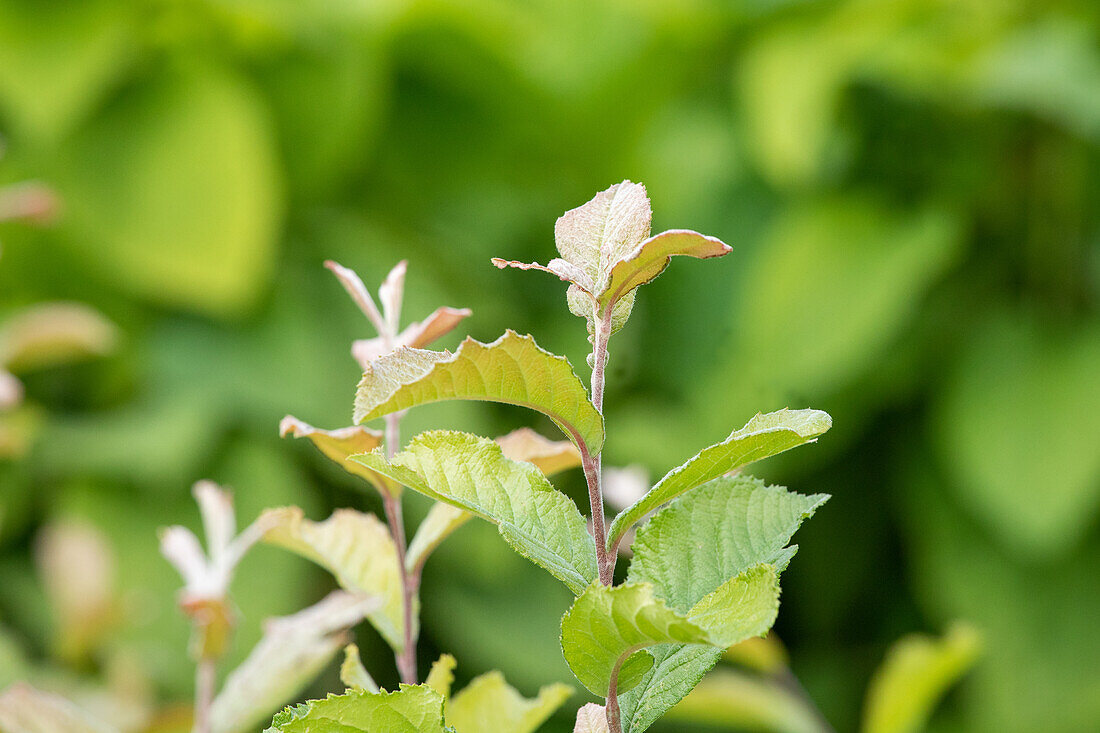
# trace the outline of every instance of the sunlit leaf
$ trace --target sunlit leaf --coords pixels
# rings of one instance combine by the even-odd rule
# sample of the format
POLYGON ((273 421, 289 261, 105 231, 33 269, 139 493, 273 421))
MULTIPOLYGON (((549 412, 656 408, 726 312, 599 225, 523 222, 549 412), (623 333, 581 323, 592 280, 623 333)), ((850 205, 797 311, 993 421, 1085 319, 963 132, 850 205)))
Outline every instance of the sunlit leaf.
POLYGON ((347 460, 349 456, 374 450, 383 443, 383 433, 361 426, 352 426, 330 430, 318 429, 289 415, 280 422, 279 430, 282 437, 290 435, 296 438, 306 437, 327 457, 347 471, 366 480, 381 492, 394 496, 400 496, 402 486, 356 462, 347 460))
POLYGON ((454 399, 485 400, 529 407, 550 417, 579 448, 585 444, 590 452, 598 452, 603 442, 603 419, 589 400, 584 387, 566 359, 542 350, 531 337, 509 331, 489 345, 467 338, 454 354, 407 348, 400 349, 369 364, 358 387, 355 401, 354 422, 358 423, 421 404, 454 399))
POLYGON ((776 412, 756 415, 742 428, 734 432, 723 442, 704 449, 687 462, 669 472, 643 497, 616 517, 611 526, 608 537, 609 547, 614 547, 624 532, 645 515, 666 503, 698 486, 753 462, 815 440, 832 426, 832 420, 828 414, 817 410, 784 410, 776 412))
POLYGON ((336 510, 327 520, 316 522, 304 518, 302 510, 295 506, 268 510, 260 519, 271 526, 264 538, 266 542, 281 546, 317 563, 333 574, 341 586, 351 591, 370 595, 381 599, 381 606, 367 614, 368 618, 391 647, 399 651, 404 645, 404 618, 401 579, 395 546, 386 526, 376 516, 347 509, 336 510))
POLYGON ((922 730, 942 695, 973 665, 980 651, 980 642, 977 632, 968 625, 956 625, 941 639, 920 635, 907 636, 894 644, 869 686, 865 703, 863 727, 864 733, 917 733, 922 730))
POLYGON ((561 471, 581 465, 581 455, 575 446, 569 441, 552 441, 529 428, 520 428, 495 439, 502 450, 505 457, 514 461, 524 461, 532 463, 546 476, 550 476, 561 471))
POLYGON ((380 605, 377 598, 336 591, 318 603, 292 616, 270 619, 264 623, 264 636, 241 665, 230 673, 211 707, 210 716, 213 733, 243 733, 256 730, 274 711, 294 698, 328 663, 347 639, 347 631, 380 605))
POLYGON ((398 691, 374 693, 351 691, 341 695, 332 695, 322 700, 314 700, 283 711, 275 716, 265 733, 403 733, 446 733, 443 718, 444 699, 435 690, 423 685, 402 685, 398 691))
POLYGON ((676 612, 658 598, 650 584, 629 584, 612 588, 595 584, 580 596, 562 620, 562 648, 566 659, 577 678, 593 693, 606 697, 610 681, 616 676, 619 690, 626 691, 638 684, 653 665, 655 659, 644 649, 661 644, 686 644, 725 647, 749 637, 763 634, 774 622, 778 609, 779 588, 775 569, 768 565, 759 565, 729 580, 685 613, 676 612))
POLYGON ((543 687, 534 699, 526 699, 508 683, 500 672, 492 671, 474 678, 465 688, 453 696, 446 704, 446 722, 459 733, 481 733, 489 731, 506 731, 510 733, 534 733, 571 695, 573 691, 567 684, 555 683, 543 687))
POLYGON ((571 499, 557 491, 534 465, 508 460, 494 441, 468 434, 449 431, 430 431, 414 437, 403 451, 388 462, 378 451, 352 458, 421 493, 486 519, 497 525, 501 535, 515 550, 551 573, 576 593, 582 592, 595 576, 595 549, 584 519, 571 499))
POLYGON ((424 683, 440 694, 445 700, 450 698, 451 688, 454 681, 454 670, 457 664, 455 658, 449 654, 443 654, 433 664, 424 683))

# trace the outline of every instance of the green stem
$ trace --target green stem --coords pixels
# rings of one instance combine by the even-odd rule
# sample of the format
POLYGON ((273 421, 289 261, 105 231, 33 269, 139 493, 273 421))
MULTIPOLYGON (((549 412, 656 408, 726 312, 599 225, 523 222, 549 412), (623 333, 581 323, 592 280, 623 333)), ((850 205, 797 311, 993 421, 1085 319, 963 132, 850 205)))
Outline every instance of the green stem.
MULTIPOLYGON (((410 574, 406 567, 406 551, 407 547, 402 508, 400 498, 383 492, 383 507, 395 545, 402 588, 404 640, 402 651, 394 656, 401 680, 404 684, 418 684, 416 645, 417 640, 413 632, 414 599, 419 587, 419 574, 410 574)), ((392 459, 399 446, 400 440, 399 415, 392 414, 385 417, 385 447, 387 458, 392 459)))

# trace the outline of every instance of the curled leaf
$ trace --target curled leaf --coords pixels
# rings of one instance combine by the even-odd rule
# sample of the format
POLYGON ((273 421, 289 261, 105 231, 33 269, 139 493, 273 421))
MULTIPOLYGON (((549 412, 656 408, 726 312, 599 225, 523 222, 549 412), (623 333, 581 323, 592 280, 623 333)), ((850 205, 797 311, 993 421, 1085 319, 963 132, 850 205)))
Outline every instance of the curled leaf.
POLYGON ((585 388, 566 359, 541 349, 530 336, 522 336, 510 330, 494 342, 486 344, 467 338, 454 353, 402 348, 367 365, 356 394, 354 416, 356 424, 411 407, 438 401, 460 399, 492 401, 528 407, 549 416, 574 444, 595 454, 603 446, 603 418, 589 400, 585 388))
POLYGON ((464 319, 470 316, 472 312, 469 308, 458 309, 449 307, 442 307, 437 309, 421 322, 414 322, 397 334, 393 341, 392 348, 387 348, 384 337, 357 340, 352 343, 352 354, 364 371, 370 363, 394 349, 404 346, 412 348, 425 348, 451 331, 464 319))
POLYGON ((383 443, 383 433, 361 426, 352 426, 330 430, 318 429, 290 415, 286 415, 280 423, 279 430, 281 437, 307 438, 327 457, 349 472, 366 480, 382 493, 397 497, 401 492, 401 486, 384 476, 365 467, 358 463, 347 460, 349 456, 372 451, 383 443))
POLYGON ((570 441, 552 441, 531 429, 525 427, 513 431, 496 439, 497 444, 501 447, 504 456, 513 461, 525 461, 534 464, 544 475, 549 476, 567 469, 580 466, 582 461, 580 453, 570 441))

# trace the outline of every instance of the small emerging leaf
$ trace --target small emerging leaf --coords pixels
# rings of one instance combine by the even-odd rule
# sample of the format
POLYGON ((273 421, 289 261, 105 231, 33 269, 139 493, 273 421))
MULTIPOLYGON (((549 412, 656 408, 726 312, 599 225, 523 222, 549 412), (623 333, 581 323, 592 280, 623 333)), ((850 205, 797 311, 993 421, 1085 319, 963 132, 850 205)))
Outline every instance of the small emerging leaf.
POLYGON ((606 716, 606 711, 604 707, 595 703, 588 703, 578 710, 576 721, 573 733, 609 733, 609 729, 606 716))
POLYGON ((864 733, 916 733, 923 729, 934 708, 943 694, 972 666, 980 651, 980 640, 975 630, 967 625, 959 624, 950 629, 942 639, 921 635, 911 635, 900 640, 891 648, 883 664, 876 673, 868 689, 863 726, 864 733))
POLYGON ((340 680, 347 688, 375 693, 379 692, 379 687, 362 663, 357 644, 350 644, 345 647, 345 657, 340 668, 340 680))
MULTIPOLYGON (((462 320, 470 316, 472 311, 466 308, 461 309, 442 307, 437 309, 421 322, 414 322, 401 331, 394 340, 393 347, 425 348, 454 329, 462 320)), ((381 337, 353 341, 351 349, 352 355, 364 371, 370 363, 392 350, 385 347, 385 340, 381 337)))
POLYGON ((617 678, 617 689, 624 692, 638 684, 653 665, 654 657, 641 650, 661 644, 699 644, 723 648, 746 638, 763 634, 771 627, 777 615, 779 590, 775 569, 768 565, 759 565, 729 580, 685 614, 677 612, 655 595, 653 586, 648 584, 628 584, 612 588, 595 584, 580 596, 562 620, 562 647, 566 659, 577 678, 593 693, 606 697, 611 679, 617 678))
POLYGON ((566 212, 555 223, 555 241, 561 258, 555 258, 546 265, 529 264, 493 258, 492 262, 499 268, 537 269, 550 273, 571 284, 567 296, 570 312, 588 320, 590 333, 596 319, 610 319, 612 334, 624 325, 631 312, 636 288, 653 280, 669 265, 671 255, 685 255, 697 258, 708 258, 726 254, 732 249, 717 239, 688 230, 672 230, 650 237, 652 212, 644 185, 623 181, 598 194, 586 204, 566 212))
POLYGON ((725 441, 704 449, 684 464, 670 471, 643 497, 617 516, 611 526, 608 536, 608 548, 614 548, 628 529, 648 513, 677 497, 705 483, 753 462, 813 441, 832 427, 829 414, 816 410, 784 410, 756 415, 742 428, 733 432, 725 441))
POLYGON ((266 733, 392 733, 446 733, 443 717, 444 699, 435 690, 423 685, 401 685, 399 691, 374 693, 351 691, 339 696, 331 695, 322 700, 315 700, 287 709, 276 715, 266 733))
POLYGON ((347 460, 349 456, 372 451, 383 443, 383 433, 360 426, 353 426, 330 430, 318 429, 288 414, 280 423, 279 432, 281 437, 308 438, 324 455, 347 471, 366 480, 382 493, 399 497, 402 486, 358 463, 347 460))
POLYGON ((457 663, 454 657, 449 654, 443 654, 437 661, 433 663, 426 680, 425 684, 439 693, 445 700, 450 698, 451 689, 454 679, 453 673, 457 663))
POLYGON ((486 344, 467 338, 454 353, 402 348, 369 364, 358 387, 353 418, 356 424, 418 405, 445 400, 462 399, 491 401, 528 407, 549 416, 574 444, 596 454, 602 446, 604 437, 602 417, 589 400, 584 387, 567 360, 540 349, 531 336, 521 336, 510 330, 494 342, 486 344))
MULTIPOLYGON (((368 618, 391 647, 399 651, 404 645, 404 622, 402 588, 396 549, 387 527, 376 516, 347 509, 336 510, 327 520, 316 522, 304 518, 302 510, 295 506, 266 511, 260 521, 270 522, 264 541, 286 548, 320 565, 333 574, 341 586, 351 591, 375 596, 381 599, 383 605, 368 614, 368 618)), ((416 638, 416 628, 411 637, 416 638)))
POLYGON ((446 706, 446 721, 458 733, 486 733, 490 731, 498 731, 510 733, 534 733, 571 695, 573 691, 568 685, 554 683, 541 688, 536 698, 526 699, 508 683, 500 672, 492 671, 473 679, 466 687, 451 698, 446 706))
POLYGON ((404 450, 388 462, 378 451, 352 458, 431 498, 447 503, 497 524, 501 535, 518 552, 550 572, 576 593, 582 592, 596 575, 594 546, 584 519, 571 499, 557 491, 534 465, 512 461, 505 457, 499 445, 489 439, 453 431, 428 431, 413 438, 404 450))

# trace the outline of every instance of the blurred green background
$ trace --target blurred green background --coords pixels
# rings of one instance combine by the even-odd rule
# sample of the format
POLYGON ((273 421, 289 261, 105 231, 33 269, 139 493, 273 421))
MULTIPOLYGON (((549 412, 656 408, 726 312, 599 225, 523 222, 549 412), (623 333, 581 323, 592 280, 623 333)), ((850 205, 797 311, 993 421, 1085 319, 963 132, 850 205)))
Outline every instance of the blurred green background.
MULTIPOLYGON (((91 679, 140 679, 163 701, 185 701, 192 691, 186 620, 173 606, 178 577, 155 549, 158 525, 198 522, 188 487, 205 476, 234 488, 242 522, 269 506, 296 502, 317 520, 337 506, 378 507, 308 445, 279 441, 275 426, 286 412, 326 428, 347 424, 358 373, 348 343, 374 334, 321 262, 329 257, 357 270, 373 288, 398 259, 410 260, 406 320, 444 304, 475 310, 459 330, 489 341, 509 326, 568 356, 587 379, 584 325, 565 311, 563 284, 539 274, 496 271, 489 257, 547 260, 556 216, 625 177, 648 185, 656 230, 684 226, 720 237, 736 249, 721 261, 678 261, 639 297, 632 321, 611 345, 608 464, 642 463, 655 478, 763 410, 811 406, 830 411, 836 426, 819 444, 761 465, 756 473, 806 492, 830 492, 835 498, 798 534, 801 551, 786 575, 778 631, 805 686, 839 731, 854 730, 868 677, 894 638, 966 618, 985 634, 983 659, 932 722, 933 731, 1078 732, 1100 727, 1100 300, 1100 5, 1090 0, 712 0, 611 2, 407 0, 0 0, 0 183, 39 179, 55 189, 61 205, 52 225, 0 224, 0 322, 39 301, 81 301, 117 325, 119 342, 107 357, 16 371, 26 386, 26 406, 0 416, 10 447, 0 467, 0 685, 36 669, 81 690, 91 679), (43 526, 91 522, 117 564, 110 610, 84 638, 66 625, 36 560, 43 526)), ((556 640, 569 592, 508 550, 490 527, 468 525, 431 560, 425 580, 422 666, 442 650, 456 654, 464 677, 498 666, 526 694, 550 679, 570 680, 556 640)), ((263 616, 294 611, 324 594, 332 580, 291 554, 262 546, 244 563, 233 592, 246 618, 236 643, 238 659, 256 639, 263 616)), ((404 434, 439 425, 494 435, 531 421, 531 414, 489 405, 442 404, 411 412, 404 434)), ((358 635, 369 667, 392 684, 392 658, 366 625, 358 635)), ((558 482, 581 499, 580 474, 558 482)), ((428 503, 410 496, 407 512, 416 518, 428 503)), ((336 686, 331 674, 312 693, 336 686)))

